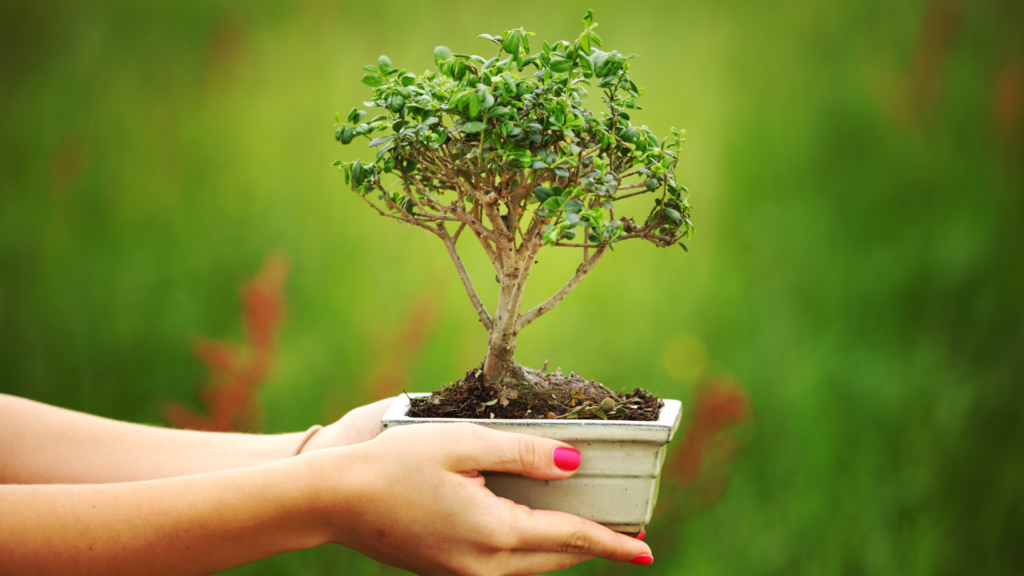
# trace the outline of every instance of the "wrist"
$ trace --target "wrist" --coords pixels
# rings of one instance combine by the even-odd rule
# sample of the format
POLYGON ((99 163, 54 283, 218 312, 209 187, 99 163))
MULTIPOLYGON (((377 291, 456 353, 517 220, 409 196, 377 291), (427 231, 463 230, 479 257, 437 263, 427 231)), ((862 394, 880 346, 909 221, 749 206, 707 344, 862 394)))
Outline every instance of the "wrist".
POLYGON ((337 541, 334 527, 337 522, 337 493, 344 490, 334 485, 344 481, 344 474, 337 472, 342 469, 332 454, 333 450, 322 450, 290 458, 279 464, 287 469, 287 474, 284 480, 289 487, 293 500, 287 505, 290 515, 289 522, 294 528, 293 532, 297 538, 296 549, 306 549, 337 541))
POLYGON ((309 431, 275 434, 252 434, 226 433, 236 439, 233 445, 225 445, 225 449, 234 450, 238 462, 227 468, 235 468, 280 462, 295 456, 301 446, 307 438, 309 431))
POLYGON ((373 478, 364 461, 364 447, 357 445, 316 450, 292 459, 303 463, 303 489, 306 495, 306 512, 311 522, 316 525, 316 537, 321 543, 351 544, 351 530, 358 530, 360 523, 358 502, 366 500, 367 493, 362 489, 366 481, 373 478))
POLYGON ((298 446, 292 455, 296 456, 302 454, 304 449, 307 447, 314 436, 322 430, 324 427, 318 424, 311 427, 305 432, 302 435, 299 439, 298 446))

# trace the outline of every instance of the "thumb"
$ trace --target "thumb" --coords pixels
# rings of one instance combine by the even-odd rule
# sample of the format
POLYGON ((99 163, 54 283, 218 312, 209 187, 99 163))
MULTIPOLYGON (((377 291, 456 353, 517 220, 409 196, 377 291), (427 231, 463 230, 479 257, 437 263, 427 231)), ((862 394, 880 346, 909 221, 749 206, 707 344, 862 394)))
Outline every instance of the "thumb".
POLYGON ((454 471, 463 472, 490 471, 512 473, 538 479, 562 479, 571 476, 581 465, 580 453, 567 443, 531 435, 499 431, 472 424, 465 424, 465 434, 459 444, 461 449, 453 452, 452 466, 454 471))

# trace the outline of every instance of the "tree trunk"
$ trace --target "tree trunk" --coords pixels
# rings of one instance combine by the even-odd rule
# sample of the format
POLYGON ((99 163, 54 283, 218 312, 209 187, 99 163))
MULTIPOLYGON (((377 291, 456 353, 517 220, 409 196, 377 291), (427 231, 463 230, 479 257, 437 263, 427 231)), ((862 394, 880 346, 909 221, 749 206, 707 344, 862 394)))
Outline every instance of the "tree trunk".
POLYGON ((515 235, 508 230, 515 230, 515 224, 518 220, 518 202, 509 204, 508 221, 503 220, 493 205, 488 213, 493 225, 500 234, 508 234, 508 239, 499 246, 501 267, 500 282, 500 294, 489 331, 488 350, 484 363, 484 374, 487 382, 506 388, 516 388, 524 391, 538 388, 535 377, 531 377, 525 369, 514 361, 517 335, 520 329, 520 306, 524 291, 541 245, 540 236, 516 248, 515 235))
POLYGON ((514 365, 514 353, 516 345, 516 333, 511 330, 502 330, 500 326, 495 326, 489 338, 488 350, 484 363, 484 374, 488 382, 496 384, 504 382, 506 378, 515 374, 514 365))
MULTIPOLYGON (((516 288, 521 269, 514 264, 504 269, 504 280, 501 284, 501 291, 492 324, 489 331, 488 349, 484 362, 484 375, 488 382, 503 388, 509 387, 523 389, 528 380, 523 368, 515 362, 514 355, 519 327, 519 312, 518 297, 523 287, 516 288)), ((514 252, 510 252, 507 259, 514 263, 514 252)))

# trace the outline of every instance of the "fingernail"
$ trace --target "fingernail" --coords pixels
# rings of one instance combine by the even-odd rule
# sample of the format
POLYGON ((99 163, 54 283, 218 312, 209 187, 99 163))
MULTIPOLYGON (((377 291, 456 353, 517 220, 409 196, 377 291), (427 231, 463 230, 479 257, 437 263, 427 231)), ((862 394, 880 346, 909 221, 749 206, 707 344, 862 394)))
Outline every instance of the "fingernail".
POLYGON ((643 528, 640 533, 636 536, 636 539, 641 540, 643 540, 644 539, 646 535, 646 532, 643 528))
POLYGON ((631 563, 642 565, 652 565, 654 560, 652 555, 639 555, 630 560, 631 563))
POLYGON ((580 453, 576 449, 561 447, 555 449, 553 458, 556 466, 560 469, 570 471, 575 470, 579 467, 581 459, 580 453))

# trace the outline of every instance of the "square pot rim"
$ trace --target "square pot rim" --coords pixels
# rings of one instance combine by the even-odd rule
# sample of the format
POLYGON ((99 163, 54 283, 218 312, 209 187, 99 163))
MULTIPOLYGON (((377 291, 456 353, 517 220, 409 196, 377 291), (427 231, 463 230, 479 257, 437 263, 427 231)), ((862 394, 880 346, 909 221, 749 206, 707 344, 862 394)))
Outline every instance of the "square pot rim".
POLYGON ((512 432, 532 433, 531 429, 544 429, 544 436, 559 439, 572 439, 582 441, 658 442, 667 443, 672 439, 681 422, 682 404, 680 400, 662 399, 664 403, 657 421, 539 419, 459 418, 414 418, 407 415, 411 402, 410 398, 428 397, 431 393, 402 393, 380 420, 382 431, 395 426, 432 423, 470 423, 512 432))

